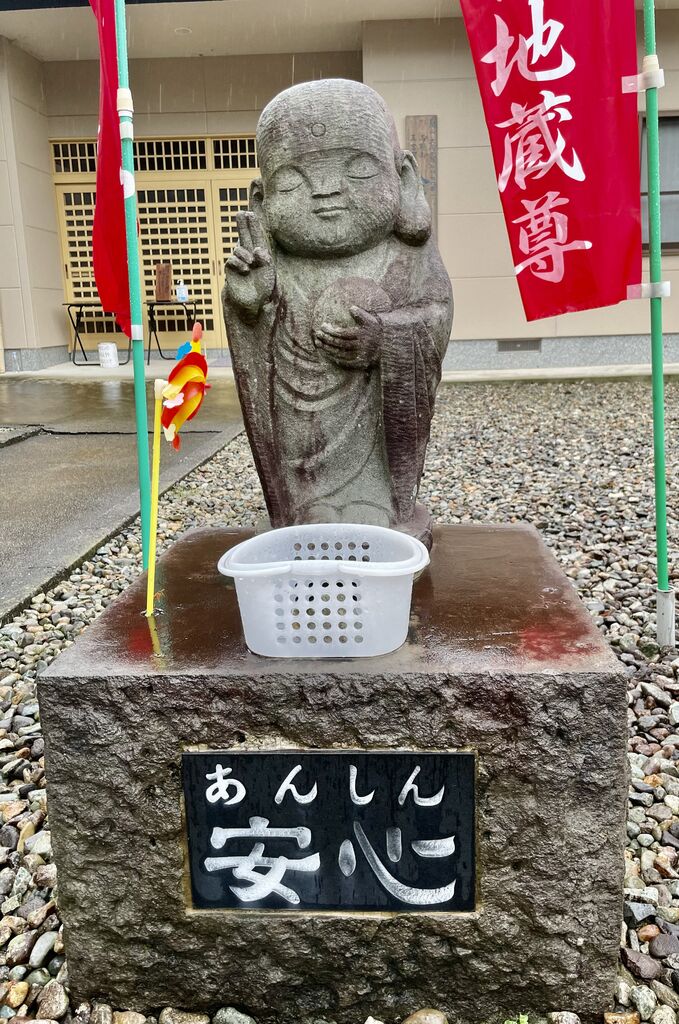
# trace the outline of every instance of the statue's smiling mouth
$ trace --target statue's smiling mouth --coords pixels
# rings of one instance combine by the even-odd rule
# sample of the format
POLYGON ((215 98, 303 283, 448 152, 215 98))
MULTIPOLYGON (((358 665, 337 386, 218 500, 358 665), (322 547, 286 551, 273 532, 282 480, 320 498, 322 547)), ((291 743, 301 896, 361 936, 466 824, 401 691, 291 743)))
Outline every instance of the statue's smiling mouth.
POLYGON ((348 207, 341 205, 336 205, 332 206, 326 206, 317 208, 313 210, 314 214, 322 218, 332 218, 337 216, 342 212, 346 211, 348 207))

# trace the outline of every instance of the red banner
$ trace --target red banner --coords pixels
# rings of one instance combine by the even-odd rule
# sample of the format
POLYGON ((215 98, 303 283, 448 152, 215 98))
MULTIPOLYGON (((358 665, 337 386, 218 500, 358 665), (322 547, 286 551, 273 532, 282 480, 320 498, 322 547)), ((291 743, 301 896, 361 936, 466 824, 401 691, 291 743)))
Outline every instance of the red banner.
POLYGON ((123 186, 121 182, 122 154, 117 106, 118 74, 115 27, 114 0, 89 0, 98 22, 100 58, 100 97, 96 187, 96 202, 93 227, 93 262, 96 285, 104 311, 114 313, 118 324, 125 334, 130 338, 130 307, 123 186))
POLYGON ((568 0, 460 0, 476 68, 515 269, 528 321, 563 313, 615 304, 627 298, 627 285, 641 282, 641 240, 639 134, 636 93, 623 92, 622 78, 637 73, 637 57, 634 0, 600 0, 577 3, 568 0))

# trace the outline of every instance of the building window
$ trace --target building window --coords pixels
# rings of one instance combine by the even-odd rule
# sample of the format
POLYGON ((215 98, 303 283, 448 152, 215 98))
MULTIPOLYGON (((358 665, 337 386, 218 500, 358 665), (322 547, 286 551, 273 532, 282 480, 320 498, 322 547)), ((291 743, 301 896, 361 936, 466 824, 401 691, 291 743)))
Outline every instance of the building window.
POLYGON ((239 138, 213 138, 213 155, 215 168, 219 170, 257 168, 257 162, 255 137, 243 137, 239 138))
MULTIPOLYGON (((662 239, 663 245, 679 250, 679 116, 661 116, 660 121, 660 172, 662 239)), ((648 249, 649 239, 648 216, 647 133, 644 119, 641 138, 642 236, 644 248, 648 249)))

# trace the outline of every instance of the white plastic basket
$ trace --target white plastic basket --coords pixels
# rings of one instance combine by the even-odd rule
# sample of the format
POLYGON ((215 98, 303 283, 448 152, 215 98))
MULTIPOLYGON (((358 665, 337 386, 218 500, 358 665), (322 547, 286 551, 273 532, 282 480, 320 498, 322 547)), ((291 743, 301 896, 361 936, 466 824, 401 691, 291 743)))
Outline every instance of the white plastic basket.
POLYGON ((252 652, 270 657, 361 657, 385 654, 398 648, 405 640, 408 627, 413 576, 429 563, 429 552, 419 540, 387 528, 355 524, 309 524, 273 530, 244 541, 223 554, 217 569, 223 574, 234 578, 246 642, 252 652))

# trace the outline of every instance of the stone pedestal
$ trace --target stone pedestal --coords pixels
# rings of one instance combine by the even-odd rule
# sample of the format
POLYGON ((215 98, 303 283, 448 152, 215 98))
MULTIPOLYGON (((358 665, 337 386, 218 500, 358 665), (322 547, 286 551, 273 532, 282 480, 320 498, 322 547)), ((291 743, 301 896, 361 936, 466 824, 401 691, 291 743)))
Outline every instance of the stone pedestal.
POLYGON ((358 1024, 369 1014, 390 1021, 421 1006, 438 1006, 456 1020, 478 1023, 566 1008, 589 1017, 602 1011, 612 997, 620 931, 626 777, 626 681, 555 561, 531 528, 460 525, 437 528, 431 566, 415 585, 409 641, 398 651, 382 658, 339 661, 269 660, 249 654, 244 644, 234 590, 215 570, 219 555, 246 534, 224 528, 187 533, 161 562, 158 579, 165 605, 154 637, 143 615, 145 580, 130 588, 40 680, 39 698, 47 745, 49 807, 72 989, 76 999, 102 996, 116 1006, 149 1012, 165 1005, 209 1009, 230 1003, 250 1012, 262 1022, 299 1022, 325 1019, 358 1024), (181 753, 186 749, 322 749, 473 750, 477 755, 476 910, 468 913, 193 910, 190 902, 180 776, 181 753))

